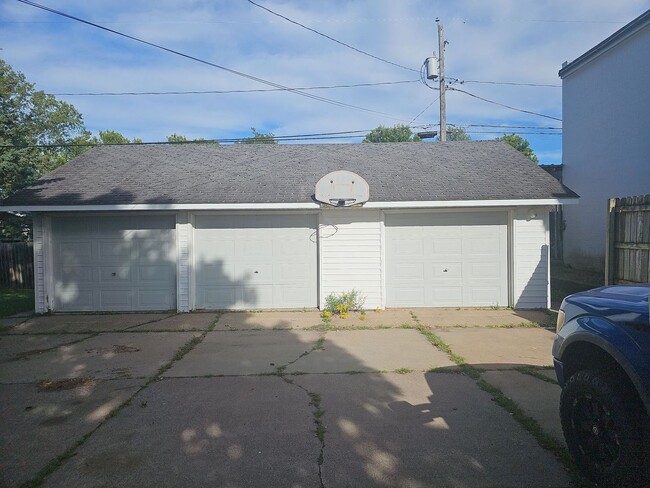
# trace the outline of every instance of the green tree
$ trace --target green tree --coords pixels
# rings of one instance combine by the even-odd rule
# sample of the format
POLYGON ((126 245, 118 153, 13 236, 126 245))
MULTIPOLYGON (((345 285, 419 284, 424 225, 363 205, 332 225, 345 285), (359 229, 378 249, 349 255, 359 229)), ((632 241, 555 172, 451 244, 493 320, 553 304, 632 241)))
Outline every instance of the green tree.
MULTIPOLYGON (((466 133, 464 128, 460 127, 450 126, 452 127, 447 127, 447 131, 446 138, 447 141, 468 141, 472 140, 470 136, 466 133)), ((435 140, 440 141, 440 136, 435 140)))
POLYGON ((413 134, 409 126, 402 124, 397 124, 392 127, 385 127, 381 125, 374 129, 365 136, 363 143, 401 142, 413 142, 420 141, 420 138, 415 134, 413 134))
POLYGON ((99 134, 99 140, 96 139, 98 144, 123 144, 138 143, 142 143, 142 139, 136 138, 130 140, 119 132, 111 130, 101 131, 100 129, 99 134))
MULTIPOLYGON (((3 199, 74 157, 90 148, 82 146, 91 142, 91 135, 84 126, 82 116, 73 106, 35 89, 34 84, 28 82, 23 74, 14 70, 10 65, 0 59, 0 145, 5 147, 0 148, 0 199, 3 199)), ((15 219, 0 220, 0 238, 25 238, 25 225, 18 225, 15 219)))
POLYGON ((188 141, 187 137, 183 135, 175 133, 171 134, 172 135, 167 136, 167 141, 171 143, 175 143, 186 142, 188 141))
POLYGON ((539 161, 537 157, 530 146, 528 141, 524 138, 520 136, 513 133, 514 134, 504 134, 504 136, 498 138, 495 140, 505 141, 517 150, 521 152, 533 162, 538 163, 539 161))
POLYGON ((218 141, 208 141, 203 138, 196 138, 190 141, 186 136, 177 133, 173 133, 172 135, 167 136, 167 141, 170 143, 193 142, 204 142, 207 144, 219 144, 218 141))
POLYGON ((253 134, 253 137, 243 139, 238 143, 245 144, 277 144, 274 133, 261 133, 257 131, 253 126, 251 130, 253 134))

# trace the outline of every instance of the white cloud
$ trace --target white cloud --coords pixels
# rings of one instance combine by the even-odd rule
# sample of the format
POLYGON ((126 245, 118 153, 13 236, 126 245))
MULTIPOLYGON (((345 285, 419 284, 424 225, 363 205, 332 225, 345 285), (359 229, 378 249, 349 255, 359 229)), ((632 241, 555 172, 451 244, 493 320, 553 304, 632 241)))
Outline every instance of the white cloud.
MULTIPOLYGON (((262 5, 372 54, 418 70, 425 57, 438 50, 435 17, 441 17, 449 45, 446 52, 447 76, 472 80, 561 84, 557 74, 562 62, 576 58, 646 9, 644 0, 590 0, 527 2, 516 0, 433 2, 422 0, 386 0, 332 1, 258 0, 262 5)), ((419 74, 371 59, 274 16, 244 1, 108 0, 81 3, 70 0, 50 0, 47 5, 106 26, 233 69, 288 86, 309 86, 419 79, 419 74)), ((74 104, 82 113, 90 130, 112 129, 153 142, 173 132, 205 138, 249 136, 251 126, 278 134, 291 134, 364 129, 410 120, 439 95, 418 83, 380 87, 312 91, 308 93, 396 116, 397 120, 377 114, 340 107, 288 93, 119 97, 60 97, 74 104)), ((258 89, 267 86, 14 2, 0 4, 2 57, 41 89, 50 92, 158 91, 258 89)), ((448 121, 460 124, 558 126, 557 122, 489 104, 459 93, 447 93, 448 121)), ((561 117, 561 89, 465 83, 456 87, 515 107, 561 117)), ((527 137, 544 162, 561 162, 561 137, 533 135, 527 137)), ((415 122, 421 124, 439 122, 437 102, 415 122)), ((473 134, 475 138, 492 138, 498 134, 473 134)))

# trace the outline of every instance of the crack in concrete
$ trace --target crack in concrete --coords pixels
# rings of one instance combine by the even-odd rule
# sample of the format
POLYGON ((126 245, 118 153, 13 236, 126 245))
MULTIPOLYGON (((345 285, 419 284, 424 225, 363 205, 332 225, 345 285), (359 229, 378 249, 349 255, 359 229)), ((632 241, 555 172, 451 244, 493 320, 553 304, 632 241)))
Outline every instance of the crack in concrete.
POLYGON ((101 333, 96 332, 85 337, 61 344, 59 344, 47 348, 37 349, 17 353, 8 361, 16 361, 29 359, 29 357, 39 354, 52 351, 62 347, 73 345, 95 337, 101 333))
POLYGON ((325 333, 323 334, 310 349, 301 353, 298 357, 282 366, 277 367, 275 374, 288 384, 297 387, 306 393, 310 400, 309 405, 313 407, 312 413, 316 427, 314 432, 320 443, 320 452, 317 460, 320 488, 325 488, 322 473, 322 466, 324 462, 325 438, 326 429, 322 419, 325 413, 321 406, 321 398, 319 394, 311 391, 298 384, 294 383, 293 379, 287 377, 286 368, 306 356, 317 350, 324 350, 325 333))
POLYGON ((209 332, 215 327, 220 315, 218 315, 208 328, 200 335, 193 337, 180 347, 168 362, 164 364, 151 376, 147 380, 136 392, 123 402, 108 413, 104 419, 90 431, 85 434, 70 447, 60 454, 56 456, 38 472, 36 476, 23 485, 29 487, 36 487, 40 486, 45 482, 46 478, 59 469, 66 460, 74 456, 79 448, 100 428, 104 425, 109 422, 111 418, 116 417, 122 410, 131 405, 134 399, 142 392, 148 388, 151 383, 162 379, 162 374, 171 368, 173 364, 181 359, 203 341, 209 332))

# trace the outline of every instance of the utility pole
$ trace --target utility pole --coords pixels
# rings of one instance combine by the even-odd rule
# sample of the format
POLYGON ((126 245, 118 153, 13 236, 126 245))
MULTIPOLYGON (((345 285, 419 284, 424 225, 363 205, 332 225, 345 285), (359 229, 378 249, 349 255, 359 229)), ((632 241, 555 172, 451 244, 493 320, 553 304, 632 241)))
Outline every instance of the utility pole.
POLYGON ((440 141, 446 141, 447 136, 446 125, 446 108, 445 89, 444 60, 445 45, 443 24, 437 17, 436 20, 438 33, 439 53, 439 79, 440 101, 440 141))

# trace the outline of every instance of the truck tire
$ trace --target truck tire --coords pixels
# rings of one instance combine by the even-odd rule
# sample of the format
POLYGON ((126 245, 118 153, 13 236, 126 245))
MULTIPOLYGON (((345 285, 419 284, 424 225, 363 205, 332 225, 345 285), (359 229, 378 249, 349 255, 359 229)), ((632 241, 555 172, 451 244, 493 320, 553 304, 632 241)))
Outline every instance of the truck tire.
POLYGON ((645 447, 648 440, 648 417, 635 395, 627 386, 627 382, 618 375, 600 370, 581 370, 570 377, 562 392, 560 404, 560 414, 564 435, 569 449, 581 472, 587 477, 602 487, 643 487, 650 486, 647 462, 648 455, 645 447))

